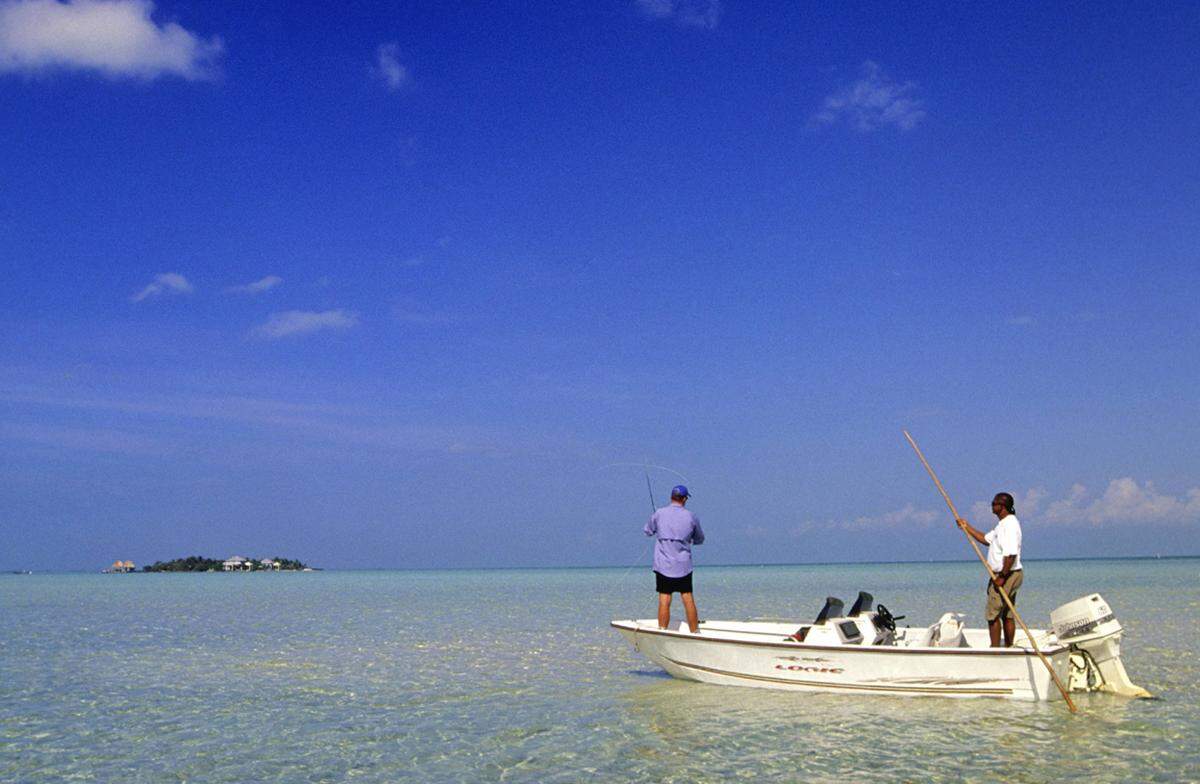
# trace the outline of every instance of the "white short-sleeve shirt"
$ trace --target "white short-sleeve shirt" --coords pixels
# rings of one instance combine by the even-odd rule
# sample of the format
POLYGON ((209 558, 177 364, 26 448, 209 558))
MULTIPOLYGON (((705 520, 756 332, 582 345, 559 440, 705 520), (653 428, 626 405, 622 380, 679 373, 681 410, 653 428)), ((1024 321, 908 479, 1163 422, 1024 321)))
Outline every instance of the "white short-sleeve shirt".
POLYGON ((1014 514, 1009 514, 1000 520, 992 531, 988 532, 984 537, 989 544, 987 559, 988 564, 994 572, 1002 571, 1004 558, 1010 555, 1016 556, 1013 566, 1013 571, 1022 570, 1020 556, 1022 537, 1020 522, 1014 514))

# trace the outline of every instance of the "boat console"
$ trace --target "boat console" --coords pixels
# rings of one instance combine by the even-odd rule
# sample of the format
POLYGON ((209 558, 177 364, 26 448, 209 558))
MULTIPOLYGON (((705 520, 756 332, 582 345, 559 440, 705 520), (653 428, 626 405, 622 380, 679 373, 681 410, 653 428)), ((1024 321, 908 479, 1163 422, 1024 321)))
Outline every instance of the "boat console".
POLYGON ((803 626, 786 639, 818 645, 894 645, 895 620, 886 607, 880 605, 872 612, 873 595, 861 590, 848 615, 841 615, 845 603, 837 597, 827 597, 824 605, 811 625, 803 626))

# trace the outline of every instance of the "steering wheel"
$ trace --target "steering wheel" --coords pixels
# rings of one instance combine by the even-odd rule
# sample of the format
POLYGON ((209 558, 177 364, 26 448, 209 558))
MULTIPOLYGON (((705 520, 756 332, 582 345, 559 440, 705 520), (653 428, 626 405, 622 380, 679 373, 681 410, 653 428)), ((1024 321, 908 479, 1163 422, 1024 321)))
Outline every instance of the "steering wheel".
POLYGON ((894 632, 896 628, 895 619, 883 603, 876 606, 876 618, 881 629, 894 632))

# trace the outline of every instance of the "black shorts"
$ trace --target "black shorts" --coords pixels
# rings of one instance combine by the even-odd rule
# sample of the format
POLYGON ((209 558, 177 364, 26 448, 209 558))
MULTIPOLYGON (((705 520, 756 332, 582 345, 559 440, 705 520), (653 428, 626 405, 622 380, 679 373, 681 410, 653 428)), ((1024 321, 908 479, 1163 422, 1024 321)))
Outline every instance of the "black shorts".
POLYGON ((684 593, 693 593, 692 580, 692 573, 679 577, 669 577, 655 571, 657 592, 661 594, 684 593))

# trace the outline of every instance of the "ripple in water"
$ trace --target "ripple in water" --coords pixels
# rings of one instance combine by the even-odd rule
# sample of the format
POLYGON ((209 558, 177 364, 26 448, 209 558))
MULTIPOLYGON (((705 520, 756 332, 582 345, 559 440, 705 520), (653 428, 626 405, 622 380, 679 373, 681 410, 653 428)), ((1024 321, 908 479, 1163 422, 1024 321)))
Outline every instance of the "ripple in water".
MULTIPOLYGON (((1159 697, 1133 702, 1102 695, 1077 695, 1080 714, 1072 718, 1062 704, 803 694, 704 685, 671 679, 633 651, 607 624, 611 618, 650 615, 654 602, 646 575, 607 570, 189 575, 0 576, 0 674, 0 781, 470 781, 573 782, 588 778, 665 782, 753 780, 792 781, 1044 781, 1086 777, 1091 782, 1200 780, 1197 646, 1193 639, 1200 602, 1195 560, 1031 563, 1023 616, 1042 627, 1052 607, 1095 589, 1105 595, 1126 627, 1125 659, 1132 677, 1159 697)), ((916 624, 932 622, 944 610, 962 611, 979 624, 982 590, 977 564, 711 568, 697 573, 697 595, 703 618, 810 618, 828 593, 850 596, 862 587, 916 624)))

